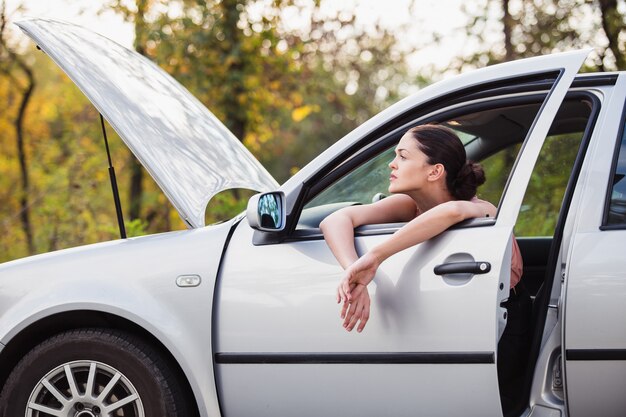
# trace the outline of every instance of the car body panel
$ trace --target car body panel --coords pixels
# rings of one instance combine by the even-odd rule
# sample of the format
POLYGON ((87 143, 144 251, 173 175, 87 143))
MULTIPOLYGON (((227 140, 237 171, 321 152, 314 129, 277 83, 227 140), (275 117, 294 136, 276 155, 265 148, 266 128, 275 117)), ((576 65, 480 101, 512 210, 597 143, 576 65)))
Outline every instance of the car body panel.
POLYGON ((626 351, 626 304, 623 299, 626 294, 626 259, 624 252, 625 230, 601 230, 607 192, 612 174, 611 162, 618 142, 623 141, 620 133, 624 122, 624 98, 626 94, 626 77, 621 73, 611 95, 607 98, 604 113, 598 121, 602 128, 595 131, 586 159, 583 173, 576 188, 579 205, 573 217, 573 234, 565 269, 564 324, 562 339, 565 355, 566 394, 569 415, 573 417, 593 415, 601 408, 603 416, 622 416, 626 407, 626 398, 623 394, 623 389, 626 384, 626 361, 610 356, 612 352, 626 351))
POLYGON ((184 371, 196 397, 202 416, 219 415, 211 351, 212 299, 219 262, 232 221, 217 226, 114 241, 54 252, 14 261, 0 265, 0 342, 8 345, 16 335, 33 323, 56 314, 75 311, 95 311, 111 314, 129 320, 144 329, 164 345, 184 371), (202 281, 198 287, 181 288, 175 284, 179 275, 199 275, 202 281))
MULTIPOLYGON (((398 253, 379 267, 371 292, 373 312, 364 332, 355 336, 341 328, 334 292, 342 271, 323 240, 310 240, 253 246, 253 232, 245 221, 241 223, 232 237, 224 262, 217 294, 216 346, 218 387, 223 411, 229 416, 268 416, 280 414, 333 415, 337 402, 319 402, 319 398, 337 398, 347 384, 357 392, 373 393, 372 383, 385 388, 384 392, 360 398, 349 407, 348 415, 383 415, 387 404, 399 404, 400 415, 419 409, 424 415, 501 415, 495 358, 498 340, 505 326, 506 310, 499 305, 507 298, 510 279, 512 230, 537 157, 556 113, 588 51, 554 57, 552 62, 543 61, 545 71, 561 71, 528 136, 512 177, 516 187, 509 187, 500 207, 495 226, 453 230, 398 253), (450 262, 488 262, 493 268, 484 275, 438 276, 433 273, 434 266, 450 262), (270 388, 250 390, 276 375, 281 375, 270 388), (425 392, 408 395, 406 383, 414 387, 430 387, 425 392), (413 359, 402 368, 390 365, 408 355, 413 359), (256 257, 264 260, 263 269, 256 263, 237 261, 256 257), (463 402, 442 400, 435 392, 454 398, 464 398, 463 402), (459 366, 456 355, 477 362, 459 366), (250 401, 238 401, 238 393, 246 392, 250 401), (382 353, 389 361, 382 366, 376 353, 382 353), (450 383, 450 368, 459 370, 450 383), (478 359, 485 354, 493 359, 482 362, 478 359), (298 379, 308 382, 305 387, 297 383, 298 379), (445 357, 452 362, 436 362, 445 357), (461 315, 455 306, 463 306, 461 315)), ((357 250, 362 254, 389 237, 383 234, 356 238, 357 250)), ((500 79, 514 79, 528 71, 526 66, 510 65, 499 70, 500 79)), ((480 85, 482 74, 463 80, 470 85, 480 85)), ((353 137, 341 146, 352 146, 359 139, 353 137)))
MULTIPOLYGON (((233 235, 224 263, 216 301, 219 311, 216 322, 216 354, 238 357, 241 353, 258 358, 258 362, 243 364, 217 360, 218 386, 223 412, 230 416, 302 415, 307 416, 332 415, 338 403, 345 402, 345 387, 367 393, 343 412, 348 416, 384 415, 390 404, 394 404, 394 415, 410 415, 418 410, 429 416, 468 415, 480 416, 501 414, 495 363, 418 363, 429 354, 474 358, 484 355, 494 356, 498 325, 495 312, 496 299, 504 296, 497 283, 508 278, 508 273, 500 274, 510 268, 510 227, 486 227, 482 232, 483 245, 469 255, 492 264, 492 273, 456 282, 432 274, 434 266, 446 261, 447 254, 459 254, 475 236, 472 229, 452 231, 395 255, 380 267, 370 293, 372 300, 372 314, 365 330, 360 334, 346 332, 342 327, 334 292, 342 271, 324 241, 318 240, 255 247, 251 245, 252 231, 243 221, 233 235), (367 363, 371 356, 382 353, 394 356, 415 355, 417 363, 367 363), (282 358, 285 353, 297 354, 303 363, 271 363, 273 358, 282 358), (254 256, 266 260, 262 272, 257 264, 236 262, 254 256), (335 354, 349 363, 324 363, 335 354), (501 259, 508 259, 501 269, 498 264, 501 259), (452 396, 464 401, 444 401, 452 396), (454 306, 464 305, 462 315, 454 306), (239 400, 244 392, 247 401, 239 400)), ((386 239, 388 235, 357 238, 359 254, 386 239)))
POLYGON ((278 185, 269 173, 211 112, 173 78, 148 59, 82 27, 50 20, 37 19, 19 22, 20 28, 71 78, 107 120, 165 193, 186 223, 192 227, 204 226, 204 211, 209 200, 220 191, 232 188, 247 188, 259 191, 275 189, 278 185))

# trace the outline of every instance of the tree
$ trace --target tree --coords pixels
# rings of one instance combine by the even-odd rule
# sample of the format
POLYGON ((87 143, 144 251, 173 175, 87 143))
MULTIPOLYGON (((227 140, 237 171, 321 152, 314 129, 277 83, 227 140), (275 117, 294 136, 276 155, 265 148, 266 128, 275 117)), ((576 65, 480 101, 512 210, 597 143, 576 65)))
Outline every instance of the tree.
MULTIPOLYGON (((380 27, 367 29, 359 26, 351 12, 322 13, 319 2, 273 1, 270 8, 260 8, 257 1, 232 0, 203 2, 180 0, 169 2, 138 0, 134 3, 113 1, 109 4, 134 23, 137 37, 134 47, 180 80, 225 123, 279 180, 284 180, 313 156, 401 95, 406 87, 407 75, 403 57, 410 51, 398 50, 396 37, 391 31, 380 27), (301 27, 289 27, 289 13, 308 15, 308 23, 301 27)), ((83 95, 46 55, 30 47, 12 48, 11 53, 30 68, 37 83, 19 117, 23 148, 18 152, 15 124, 29 78, 3 46, 0 58, 0 101, 9 105, 0 109, 0 128, 10 140, 0 141, 0 262, 25 255, 116 238, 117 229, 106 169, 106 161, 98 113, 83 95), (24 207, 28 208, 32 244, 27 247, 22 217, 24 207), (27 193, 23 188, 21 160, 27 172, 27 193)), ((141 181, 141 220, 131 218, 127 225, 129 235, 170 230, 185 226, 157 187, 144 172, 141 181)), ((229 218, 244 208, 249 193, 240 192, 217 195, 207 211, 208 223, 229 218)), ((112 158, 117 163, 120 188, 131 190, 133 181, 127 150, 112 129, 108 129, 112 158)), ((2 39, 13 45, 10 31, 3 32, 2 39)))
POLYGON ((467 66, 476 67, 523 57, 534 56, 583 47, 594 47, 596 51, 592 56, 593 62, 587 64, 584 70, 616 70, 626 68, 624 44, 624 16, 620 13, 617 0, 485 0, 474 8, 464 7, 468 17, 466 32, 468 39, 474 40, 479 47, 474 53, 458 58, 454 64, 458 71, 467 66))
MULTIPOLYGON (((485 0, 473 10, 467 5, 468 23, 465 29, 468 38, 480 46, 474 53, 458 58, 455 67, 460 70, 467 66, 476 67, 514 59, 585 47, 595 46, 595 52, 582 71, 597 71, 626 69, 624 42, 624 19, 617 0, 485 0)), ((548 138, 544 144, 545 149, 560 150, 556 152, 544 151, 552 159, 547 163, 538 163, 533 174, 524 204, 529 211, 520 213, 516 227, 516 234, 547 235, 552 234, 557 215, 553 208, 560 205, 565 185, 562 169, 570 168, 581 138, 574 135, 563 135, 556 138, 548 138), (538 226, 534 220, 542 212, 549 220, 538 226)), ((496 178, 507 178, 500 173, 506 166, 511 166, 517 155, 517 150, 508 149, 485 160, 486 172, 496 178)), ((484 188, 488 191, 493 185, 488 180, 484 188)))
POLYGON ((147 54, 184 84, 222 120, 230 130, 256 154, 275 176, 282 180, 316 153, 398 97, 401 83, 406 81, 407 68, 403 61, 407 53, 396 49, 397 40, 391 31, 377 27, 367 32, 355 23, 354 14, 342 11, 329 16, 323 15, 317 2, 296 5, 287 0, 277 1, 260 11, 255 1, 229 0, 218 2, 175 1, 179 15, 160 14, 154 18, 147 54), (290 10, 292 15, 311 16, 307 26, 299 29, 288 28, 284 20, 290 10))
POLYGON ((30 191, 30 184, 27 154, 25 150, 25 143, 24 124, 26 112, 36 83, 32 70, 22 57, 13 50, 8 37, 7 28, 8 18, 6 12, 6 4, 4 0, 0 5, 0 71, 12 81, 12 90, 19 95, 17 110, 17 114, 13 122, 20 172, 20 219, 29 255, 35 253, 32 227, 30 217, 30 205, 29 201, 30 191))
POLYGON ((601 14, 602 27, 607 38, 608 42, 608 48, 614 57, 616 70, 626 70, 626 52, 623 39, 625 26, 624 16, 619 12, 617 0, 596 0, 601 14))
MULTIPOLYGON (((279 180, 285 179, 325 147, 399 97, 402 84, 408 78, 404 58, 409 51, 398 51, 395 35, 389 30, 377 27, 367 31, 356 24, 353 12, 341 12, 323 16, 319 2, 295 5, 291 0, 277 0, 261 9, 257 1, 233 0, 201 2, 177 0, 168 3, 170 9, 144 16, 148 34, 145 53, 181 82, 216 114, 235 135, 244 143, 279 180), (288 28, 285 19, 288 12, 311 17, 307 27, 298 29, 288 28)), ((233 206, 226 215, 243 208, 243 197, 236 193, 234 198, 218 196, 220 203, 233 206)), ((211 207, 209 211, 209 221, 221 218, 221 214, 214 218, 210 213, 221 208, 211 207)))

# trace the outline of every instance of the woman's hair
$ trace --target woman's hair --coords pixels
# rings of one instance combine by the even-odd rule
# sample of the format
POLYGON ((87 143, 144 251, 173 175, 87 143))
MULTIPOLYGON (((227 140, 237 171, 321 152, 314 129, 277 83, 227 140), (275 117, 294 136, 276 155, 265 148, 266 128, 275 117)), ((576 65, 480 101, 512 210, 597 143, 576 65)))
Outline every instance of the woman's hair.
POLYGON ((432 124, 425 124, 413 128, 408 131, 416 141, 419 149, 428 157, 428 163, 432 165, 437 164, 442 164, 446 172, 446 185, 448 190, 455 199, 462 200, 471 200, 476 194, 476 189, 486 181, 484 170, 480 164, 467 160, 466 151, 459 137, 450 129, 444 126, 432 124))

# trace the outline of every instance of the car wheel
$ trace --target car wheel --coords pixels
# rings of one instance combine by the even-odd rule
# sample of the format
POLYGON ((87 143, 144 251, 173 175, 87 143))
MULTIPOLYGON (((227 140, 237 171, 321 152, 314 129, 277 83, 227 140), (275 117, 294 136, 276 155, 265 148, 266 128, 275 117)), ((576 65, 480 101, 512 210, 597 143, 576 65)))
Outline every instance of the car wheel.
POLYGON ((21 360, 10 375, 0 396, 0 416, 48 417, 52 416, 97 417, 113 416, 136 417, 166 417, 184 416, 184 403, 175 383, 175 379, 161 355, 143 341, 125 333, 100 329, 80 329, 59 334, 38 345, 21 360))

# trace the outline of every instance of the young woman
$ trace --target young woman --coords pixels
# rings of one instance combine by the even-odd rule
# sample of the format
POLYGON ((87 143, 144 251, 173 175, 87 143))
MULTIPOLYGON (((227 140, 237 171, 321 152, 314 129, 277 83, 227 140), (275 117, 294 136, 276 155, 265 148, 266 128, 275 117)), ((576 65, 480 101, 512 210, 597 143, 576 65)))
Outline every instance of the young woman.
MULTIPOLYGON (((345 329, 351 331, 356 325, 358 333, 362 331, 369 319, 370 299, 367 286, 373 279, 380 264, 395 253, 436 236, 458 222, 471 218, 496 216, 496 209, 491 203, 476 198, 476 188, 486 181, 482 166, 467 160, 464 146, 456 134, 451 130, 443 126, 428 124, 412 128, 402 137, 395 150, 395 157, 389 165, 391 169, 389 191, 393 195, 370 205, 351 206, 337 211, 322 221, 320 227, 331 250, 345 272, 337 291, 337 302, 342 303, 341 316, 345 329), (384 242, 359 257, 354 245, 354 229, 360 225, 393 222, 408 222, 384 242)), ((511 276, 511 289, 519 282, 522 270, 522 261, 518 246, 513 238, 513 250, 511 276)))
MULTIPOLYGON (((395 157, 389 165, 391 169, 389 191, 393 195, 370 205, 352 206, 340 210, 325 218, 320 226, 331 250, 345 271, 337 290, 337 303, 343 302, 341 316, 345 329, 350 331, 357 325, 357 332, 362 332, 369 318, 370 310, 370 299, 367 286, 373 279, 380 264, 395 253, 436 236, 462 220, 496 215, 496 209, 491 203, 476 198, 476 188, 485 182, 485 175, 481 166, 467 160, 465 149, 460 140, 452 130, 439 125, 422 125, 411 129, 402 137, 395 150, 395 157), (390 222, 408 222, 388 239, 359 257, 354 245, 354 228, 364 224, 385 223, 390 222)), ((506 303, 508 314, 507 325, 498 345, 498 376, 503 410, 513 409, 521 392, 530 339, 529 327, 531 310, 530 297, 519 282, 522 274, 522 260, 518 245, 513 237, 510 282, 511 293, 506 303)))

